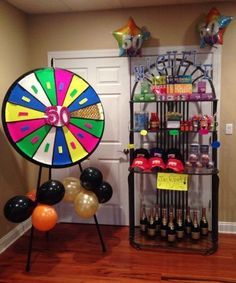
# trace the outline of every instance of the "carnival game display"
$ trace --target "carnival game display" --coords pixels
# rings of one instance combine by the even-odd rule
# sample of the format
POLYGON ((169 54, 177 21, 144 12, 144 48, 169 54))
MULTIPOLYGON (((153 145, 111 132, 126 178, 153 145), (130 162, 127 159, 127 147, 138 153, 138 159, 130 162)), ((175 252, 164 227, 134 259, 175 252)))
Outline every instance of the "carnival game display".
MULTIPOLYGON (((2 121, 5 132, 11 144, 22 156, 39 165, 38 184, 36 190, 32 190, 25 196, 16 196, 7 201, 4 207, 4 215, 10 222, 19 223, 25 221, 32 215, 32 226, 41 231, 47 231, 53 228, 57 222, 58 217, 53 205, 59 203, 63 198, 67 201, 74 201, 76 209, 82 217, 94 217, 98 207, 99 201, 95 193, 91 191, 86 192, 86 188, 98 190, 102 184, 103 178, 102 174, 97 168, 88 168, 83 171, 81 165, 82 175, 81 182, 75 178, 68 177, 62 182, 51 179, 51 168, 61 168, 78 164, 89 156, 97 147, 102 137, 104 128, 104 116, 102 104, 94 89, 81 77, 70 71, 57 68, 44 68, 34 70, 25 74, 16 80, 9 89, 5 97, 2 108, 2 121), (49 167, 49 180, 40 185, 42 167, 49 167), (99 174, 99 181, 96 174, 99 174)), ((108 200, 107 187, 98 193, 101 201, 108 200)), ((112 194, 112 188, 109 186, 109 199, 112 194)))
POLYGON ((32 71, 17 79, 10 88, 7 93, 4 100, 2 110, 2 119, 5 132, 10 142, 19 153, 31 161, 44 166, 56 168, 70 166, 82 161, 90 155, 97 147, 101 139, 104 128, 104 116, 102 104, 98 96, 94 90, 86 81, 76 74, 64 69, 45 68, 32 71))

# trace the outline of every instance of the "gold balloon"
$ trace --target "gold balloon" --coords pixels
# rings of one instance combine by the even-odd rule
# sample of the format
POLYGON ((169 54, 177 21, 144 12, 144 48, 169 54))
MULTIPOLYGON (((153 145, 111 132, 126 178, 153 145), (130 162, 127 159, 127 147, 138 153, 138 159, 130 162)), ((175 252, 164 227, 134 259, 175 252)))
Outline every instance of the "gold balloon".
POLYGON ((85 218, 89 218, 93 216, 96 212, 98 208, 99 204, 98 200, 96 196, 93 192, 84 190, 85 191, 80 192, 76 197, 74 203, 75 210, 79 216, 85 218))
POLYGON ((83 188, 80 183, 80 180, 74 177, 66 177, 62 182, 64 186, 65 190, 65 194, 63 200, 67 202, 73 202, 78 194, 80 192, 84 189, 83 188))

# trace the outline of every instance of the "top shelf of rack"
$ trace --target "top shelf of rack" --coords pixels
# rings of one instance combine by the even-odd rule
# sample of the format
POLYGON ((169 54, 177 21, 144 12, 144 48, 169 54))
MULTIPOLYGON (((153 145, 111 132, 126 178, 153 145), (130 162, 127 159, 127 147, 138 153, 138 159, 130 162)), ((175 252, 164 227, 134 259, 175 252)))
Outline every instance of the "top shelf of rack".
POLYGON ((198 100, 192 99, 188 99, 190 100, 139 100, 141 101, 135 100, 130 100, 130 103, 160 103, 177 102, 196 102, 194 103, 199 102, 216 102, 219 100, 217 99, 210 99, 212 100, 206 99, 198 100))
POLYGON ((212 100, 150 100, 152 101, 146 100, 139 100, 141 101, 130 100, 131 103, 161 103, 176 102, 214 102, 218 101, 218 99, 214 99, 212 100))
POLYGON ((216 93, 210 92, 201 93, 197 92, 185 93, 180 93, 176 92, 170 93, 156 94, 152 92, 148 93, 144 93, 136 94, 134 92, 131 96, 131 101, 138 102, 162 102, 177 101, 198 102, 203 102, 201 101, 208 102, 215 101, 217 100, 215 94, 216 93))

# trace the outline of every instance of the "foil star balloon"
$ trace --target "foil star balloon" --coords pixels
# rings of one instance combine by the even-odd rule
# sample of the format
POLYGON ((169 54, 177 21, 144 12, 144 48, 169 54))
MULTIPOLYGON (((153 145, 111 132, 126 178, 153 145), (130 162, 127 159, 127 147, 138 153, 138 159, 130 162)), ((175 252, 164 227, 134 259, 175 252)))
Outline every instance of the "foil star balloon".
POLYGON ((134 20, 130 17, 126 25, 123 27, 113 32, 113 35, 117 41, 120 51, 120 56, 125 56, 123 55, 132 56, 136 56, 141 54, 141 48, 144 40, 146 40, 150 38, 150 34, 147 30, 141 29, 135 24, 134 20))
POLYGON ((223 44, 223 35, 227 26, 229 25, 233 18, 234 17, 228 16, 222 16, 219 11, 215 8, 212 8, 207 15, 204 23, 199 24, 200 38, 201 36, 200 44, 200 48, 204 48, 206 45, 213 46, 216 44, 223 44))

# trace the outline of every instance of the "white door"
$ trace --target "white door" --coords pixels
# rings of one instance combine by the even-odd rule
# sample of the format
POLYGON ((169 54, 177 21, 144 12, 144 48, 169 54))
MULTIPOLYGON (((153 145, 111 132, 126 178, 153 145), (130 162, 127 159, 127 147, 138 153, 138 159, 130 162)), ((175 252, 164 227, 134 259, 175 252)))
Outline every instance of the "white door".
MULTIPOLYGON (((113 189, 113 195, 110 201, 105 204, 101 205, 97 213, 98 220, 100 224, 105 224, 128 225, 128 186, 127 182, 128 172, 128 157, 123 153, 123 149, 126 148, 129 142, 128 135, 129 113, 130 82, 129 67, 129 63, 127 58, 116 57, 106 58, 80 58, 67 58, 53 59, 53 66, 68 69, 84 78, 95 90, 98 94, 103 104, 105 115, 105 129, 102 140, 94 153, 90 156, 88 160, 82 162, 82 167, 85 168, 91 166, 98 168, 102 173, 105 181, 109 182, 113 189)), ((60 218, 60 222, 79 222, 94 223, 93 218, 86 220, 78 217, 73 208, 73 204, 61 202, 58 206, 60 218)), ((52 178, 60 180, 66 177, 71 176, 79 178, 80 174, 78 165, 63 169, 56 169, 52 171, 52 178)))

